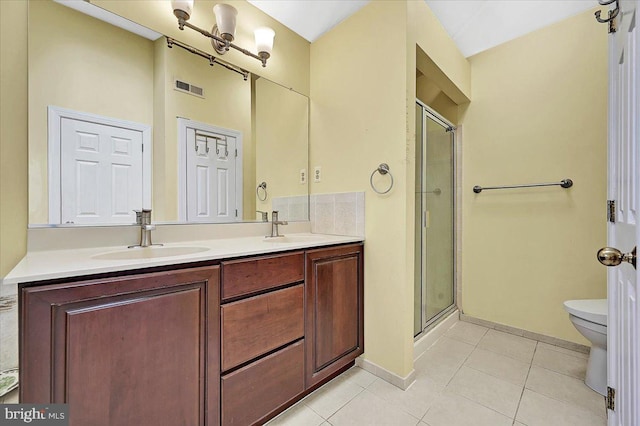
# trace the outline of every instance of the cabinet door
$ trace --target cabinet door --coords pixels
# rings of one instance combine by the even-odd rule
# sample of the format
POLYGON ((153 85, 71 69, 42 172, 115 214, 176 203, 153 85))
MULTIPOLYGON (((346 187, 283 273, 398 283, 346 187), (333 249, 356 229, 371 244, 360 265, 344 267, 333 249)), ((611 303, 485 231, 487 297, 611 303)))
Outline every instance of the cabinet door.
POLYGON ((352 361, 364 351, 363 302, 363 246, 359 244, 336 248, 315 250, 307 252, 306 285, 306 327, 305 331, 306 353, 306 387, 311 387, 329 376, 352 361))
POLYGON ((179 271, 21 288, 21 402, 69 403, 70 425, 210 425, 219 423, 219 267, 209 267, 179 271))

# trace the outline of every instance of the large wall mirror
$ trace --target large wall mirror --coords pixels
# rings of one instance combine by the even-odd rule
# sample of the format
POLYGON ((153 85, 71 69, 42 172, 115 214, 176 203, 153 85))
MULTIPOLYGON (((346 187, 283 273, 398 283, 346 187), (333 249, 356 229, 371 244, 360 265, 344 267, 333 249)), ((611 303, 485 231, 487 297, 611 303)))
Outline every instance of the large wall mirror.
POLYGON ((29 1, 29 225, 89 225, 130 224, 136 221, 133 210, 152 207, 154 222, 188 222, 232 223, 263 220, 262 211, 278 210, 285 220, 308 220, 308 137, 309 101, 307 97, 252 73, 242 75, 178 47, 169 48, 166 37, 149 31, 147 38, 87 15, 52 0, 29 1))

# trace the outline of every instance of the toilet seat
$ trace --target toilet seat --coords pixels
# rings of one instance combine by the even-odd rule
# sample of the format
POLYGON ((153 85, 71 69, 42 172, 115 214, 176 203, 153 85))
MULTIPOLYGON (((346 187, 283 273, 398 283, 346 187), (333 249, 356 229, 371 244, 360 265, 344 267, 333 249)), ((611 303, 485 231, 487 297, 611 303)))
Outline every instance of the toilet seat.
POLYGON ((567 312, 576 317, 597 324, 607 327, 607 316, 608 312, 607 299, 587 299, 585 300, 570 300, 564 302, 564 307, 567 312))
MULTIPOLYGON (((607 325, 598 324, 570 314, 570 319, 577 328, 580 326, 586 329, 606 336, 607 332, 607 325)), ((578 330, 584 335, 589 331, 582 331, 578 330)), ((606 339, 605 341, 605 347, 606 345, 606 339)))

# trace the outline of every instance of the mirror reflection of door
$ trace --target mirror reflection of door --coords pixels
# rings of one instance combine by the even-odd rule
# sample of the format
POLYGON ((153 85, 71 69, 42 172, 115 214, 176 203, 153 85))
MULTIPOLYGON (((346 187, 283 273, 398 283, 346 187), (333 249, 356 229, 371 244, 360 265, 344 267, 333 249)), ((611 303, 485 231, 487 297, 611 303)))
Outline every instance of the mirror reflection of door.
POLYGON ((150 126, 53 107, 49 107, 49 126, 50 222, 66 224, 129 224, 135 222, 135 211, 150 205, 150 171, 146 170, 147 178, 145 182, 145 157, 148 170, 150 162, 150 146, 144 154, 145 138, 148 146, 150 126), (148 200, 144 206, 143 200, 148 200))
POLYGON ((242 135, 239 131, 222 128, 181 118, 178 118, 178 134, 181 157, 179 170, 180 192, 179 196, 180 202, 179 219, 191 222, 223 223, 242 221, 242 135))

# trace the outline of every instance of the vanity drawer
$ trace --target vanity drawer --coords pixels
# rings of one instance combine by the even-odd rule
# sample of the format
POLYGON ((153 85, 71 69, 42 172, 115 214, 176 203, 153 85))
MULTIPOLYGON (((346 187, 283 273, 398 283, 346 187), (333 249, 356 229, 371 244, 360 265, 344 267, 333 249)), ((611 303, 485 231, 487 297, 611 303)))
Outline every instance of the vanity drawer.
POLYGON ((239 425, 244 426, 254 424, 268 414, 289 401, 304 391, 304 341, 299 341, 281 350, 229 374, 222 376, 221 382, 222 406, 222 425, 239 425))
POLYGON ((225 371, 302 337, 304 333, 304 293, 303 284, 245 299, 221 306, 221 333, 222 370, 225 371))
POLYGON ((222 263, 222 295, 223 300, 304 280, 304 252, 297 252, 290 254, 255 258, 248 260, 227 261, 222 263))

